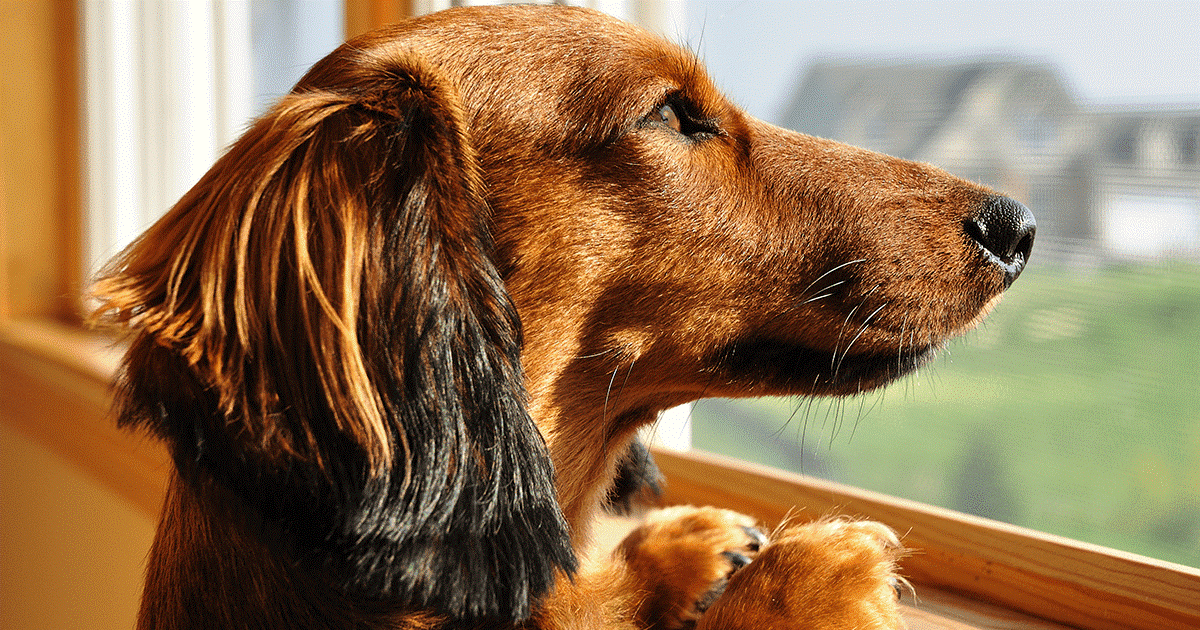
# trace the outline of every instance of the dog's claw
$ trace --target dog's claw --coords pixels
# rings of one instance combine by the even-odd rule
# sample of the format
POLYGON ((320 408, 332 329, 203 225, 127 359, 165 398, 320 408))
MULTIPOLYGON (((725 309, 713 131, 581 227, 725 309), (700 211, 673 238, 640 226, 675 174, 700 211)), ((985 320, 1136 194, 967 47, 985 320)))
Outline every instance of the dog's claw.
POLYGON ((748 565, 752 562, 751 558, 743 554, 733 551, 726 551, 721 554, 728 559, 732 568, 730 574, 748 565))
POLYGON ((748 526, 743 526, 742 529, 752 541, 747 546, 747 548, 752 551, 757 552, 768 543, 768 539, 762 531, 756 527, 748 526))

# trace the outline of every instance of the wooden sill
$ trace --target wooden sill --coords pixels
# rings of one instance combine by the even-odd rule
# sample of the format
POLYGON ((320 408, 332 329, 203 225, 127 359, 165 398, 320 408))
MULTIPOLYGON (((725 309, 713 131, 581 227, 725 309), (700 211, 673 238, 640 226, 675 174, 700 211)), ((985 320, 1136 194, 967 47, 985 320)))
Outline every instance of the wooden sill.
POLYGON ((786 516, 816 518, 831 514, 843 514, 885 522, 902 534, 903 541, 916 552, 904 562, 904 571, 928 605, 917 606, 932 612, 961 609, 957 602, 981 602, 1066 625, 1103 630, 1200 628, 1200 570, 1121 552, 934 507, 714 455, 655 452, 655 458, 668 480, 666 502, 716 505, 736 509, 773 524, 786 516))
MULTIPOLYGON (((1102 629, 1200 629, 1200 571, 1105 549, 713 455, 660 452, 655 455, 668 480, 666 502, 719 505, 751 514, 770 524, 789 514, 799 517, 845 514, 883 521, 898 530, 917 552, 904 562, 905 573, 917 587, 918 600, 906 603, 906 617, 912 629, 1026 628, 1045 629, 1068 626, 1102 629)), ((109 415, 109 385, 119 360, 120 347, 104 337, 46 320, 0 320, 0 420, 79 466, 152 517, 158 515, 170 462, 162 446, 116 429, 109 415)))
POLYGON ((50 320, 0 320, 0 420, 74 464, 152 517, 157 519, 165 491, 170 459, 162 445, 141 436, 118 430, 109 413, 111 401, 110 386, 121 355, 121 348, 110 339, 50 320))

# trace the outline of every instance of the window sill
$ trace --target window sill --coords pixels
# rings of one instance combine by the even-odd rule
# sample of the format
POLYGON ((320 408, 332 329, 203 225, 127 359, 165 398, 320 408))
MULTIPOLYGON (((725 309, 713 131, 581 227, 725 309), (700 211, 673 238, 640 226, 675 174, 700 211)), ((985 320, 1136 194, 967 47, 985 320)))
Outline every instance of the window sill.
POLYGON ((882 521, 900 532, 906 545, 917 551, 903 562, 904 573, 917 587, 917 609, 948 619, 966 620, 967 627, 1011 627, 1015 618, 1019 627, 1056 627, 1031 625, 1028 619, 1006 616, 1010 610, 1040 619, 1083 628, 1123 630, 1134 629, 1200 628, 1200 570, 1121 552, 905 500, 709 454, 656 452, 656 460, 668 480, 665 502, 718 505, 748 513, 770 524, 787 516, 816 518, 829 514, 842 514, 882 521), (997 625, 983 621, 990 618, 1011 620, 997 625))
MULTIPOLYGON (((911 629, 1061 628, 1057 624, 1100 629, 1200 628, 1200 571, 1067 540, 919 504, 707 454, 658 452, 656 457, 669 482, 665 498, 668 503, 710 504, 737 509, 772 524, 787 515, 818 517, 835 512, 883 521, 904 534, 905 543, 919 551, 904 562, 904 572, 917 587, 918 600, 906 602, 906 617, 911 629)), ((102 336, 46 320, 0 320, 0 420, 69 460, 152 517, 158 515, 170 461, 158 443, 116 429, 109 414, 111 379, 120 358, 120 345, 102 336)), ((618 531, 622 524, 613 520, 604 530, 618 531)))
POLYGON ((169 458, 165 450, 157 442, 117 429, 110 415, 110 384, 122 351, 111 339, 49 320, 0 320, 0 421, 67 460, 130 502, 150 517, 157 518, 165 492, 169 458))

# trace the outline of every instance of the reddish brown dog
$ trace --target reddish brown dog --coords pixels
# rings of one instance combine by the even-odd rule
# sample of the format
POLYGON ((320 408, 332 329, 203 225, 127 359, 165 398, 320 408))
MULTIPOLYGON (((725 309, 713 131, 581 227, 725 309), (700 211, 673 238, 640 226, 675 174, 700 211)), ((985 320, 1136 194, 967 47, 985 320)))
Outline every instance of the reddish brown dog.
POLYGON ((649 465, 633 434, 665 408, 706 396, 855 395, 880 386, 926 362, 946 340, 974 326, 1020 272, 1032 246, 1034 218, 1018 203, 929 167, 782 130, 748 117, 719 95, 692 54, 632 27, 585 9, 526 7, 453 10, 362 36, 318 62, 292 93, 258 121, 171 211, 113 263, 97 288, 103 313, 134 331, 120 390, 121 423, 150 430, 169 444, 177 467, 152 555, 140 621, 142 628, 889 628, 899 625, 894 589, 899 543, 883 525, 835 520, 783 528, 767 544, 747 517, 716 509, 676 508, 652 514, 608 560, 580 563, 591 521, 611 495, 619 470, 636 473, 649 465))

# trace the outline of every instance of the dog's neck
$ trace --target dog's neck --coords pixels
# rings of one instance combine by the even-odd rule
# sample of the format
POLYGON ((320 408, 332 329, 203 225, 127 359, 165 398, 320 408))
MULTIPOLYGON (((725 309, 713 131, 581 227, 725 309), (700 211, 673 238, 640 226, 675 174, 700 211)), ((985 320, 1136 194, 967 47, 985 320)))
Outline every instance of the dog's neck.
POLYGON ((636 435, 638 429, 655 421, 660 411, 656 408, 640 408, 622 411, 615 416, 606 418, 600 413, 591 418, 580 418, 588 413, 564 411, 552 416, 542 416, 539 420, 555 466, 559 501, 571 530, 573 543, 577 551, 582 551, 591 541, 591 527, 595 518, 605 504, 621 463, 636 435), (604 448, 596 449, 595 444, 604 444, 604 448))
POLYGON ((655 422, 662 411, 697 398, 700 394, 691 391, 661 392, 657 378, 660 357, 639 347, 625 346, 618 353, 599 350, 583 344, 583 332, 565 324, 551 333, 527 331, 525 350, 523 354, 530 413, 547 444, 555 469, 558 499, 570 528, 574 547, 578 553, 589 544, 591 524, 605 504, 621 463, 639 429, 655 422), (570 344, 562 339, 575 339, 570 344))

